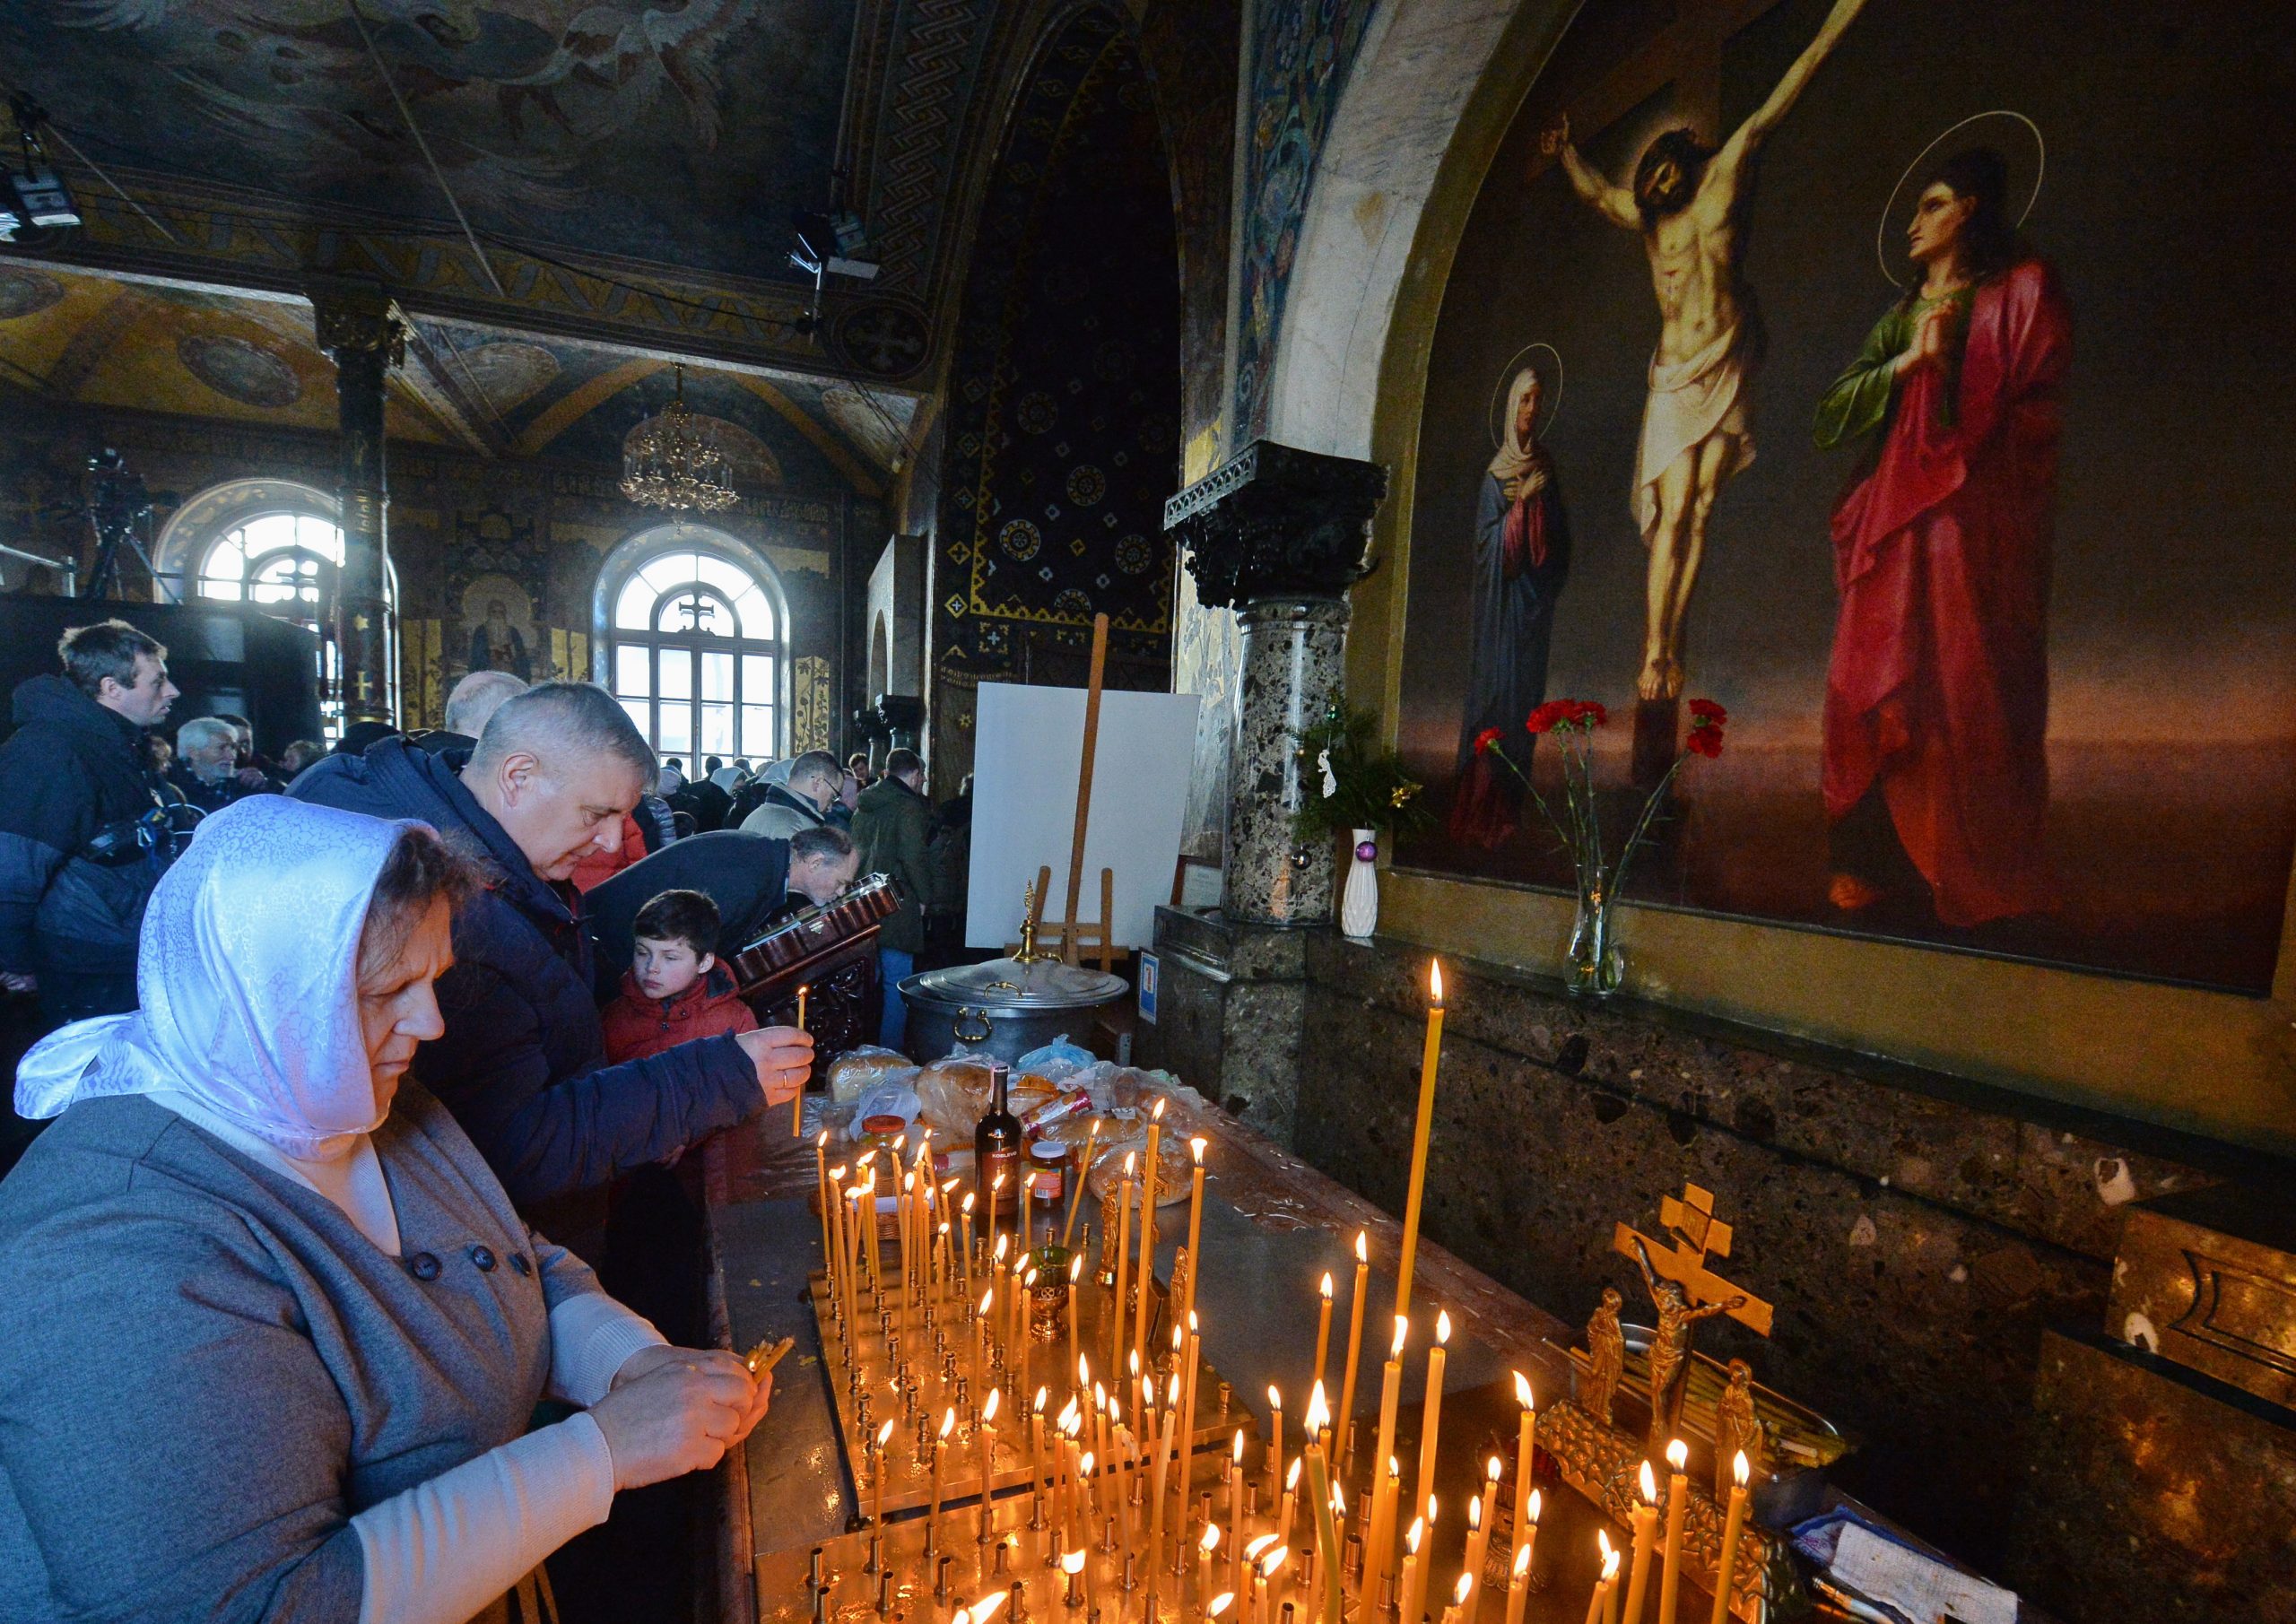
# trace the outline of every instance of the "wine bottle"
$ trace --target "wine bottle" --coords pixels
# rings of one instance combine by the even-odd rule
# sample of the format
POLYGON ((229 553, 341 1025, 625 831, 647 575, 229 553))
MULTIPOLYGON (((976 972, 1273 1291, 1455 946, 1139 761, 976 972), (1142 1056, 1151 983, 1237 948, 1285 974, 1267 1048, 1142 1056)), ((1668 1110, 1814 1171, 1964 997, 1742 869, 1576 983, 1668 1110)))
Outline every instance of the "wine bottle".
POLYGON ((1022 1167, 1023 1133, 1020 1124, 1008 1108, 1008 1068, 1002 1063, 993 1063, 991 1068, 991 1105, 977 1125, 974 1137, 977 1186, 981 1204, 986 1207, 992 1202, 992 1190, 1000 1173, 1004 1181, 993 1198, 998 1216, 1010 1220, 1017 1212, 1022 1167))

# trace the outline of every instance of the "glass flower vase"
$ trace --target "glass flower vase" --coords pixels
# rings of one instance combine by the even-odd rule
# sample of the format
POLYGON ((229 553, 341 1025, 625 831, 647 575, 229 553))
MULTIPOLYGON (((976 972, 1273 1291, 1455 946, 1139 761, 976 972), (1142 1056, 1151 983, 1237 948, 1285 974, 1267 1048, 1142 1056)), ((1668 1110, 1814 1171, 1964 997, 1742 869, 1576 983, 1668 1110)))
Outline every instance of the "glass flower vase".
POLYGON ((1613 901, 1608 888, 1598 882, 1580 885, 1566 958, 1566 991, 1575 997, 1605 998, 1619 991, 1624 978, 1624 955, 1614 934, 1613 901))

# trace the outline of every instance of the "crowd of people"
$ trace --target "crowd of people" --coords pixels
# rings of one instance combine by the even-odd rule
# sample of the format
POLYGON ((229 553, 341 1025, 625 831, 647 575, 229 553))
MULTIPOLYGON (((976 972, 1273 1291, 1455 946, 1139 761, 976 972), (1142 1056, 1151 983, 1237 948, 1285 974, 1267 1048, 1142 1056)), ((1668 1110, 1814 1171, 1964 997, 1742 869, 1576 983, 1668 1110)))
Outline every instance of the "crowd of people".
POLYGON ((547 1589, 541 1559, 607 1519, 616 1497, 710 1464, 765 1415, 771 1383, 701 1342, 699 1315, 639 1311, 658 1257, 615 1275, 616 1238, 665 1168, 708 1134, 791 1099, 813 1067, 808 1033, 758 1024, 721 962, 788 907, 832 902, 866 866, 891 875, 902 905, 883 931, 886 1040, 901 1033, 899 988, 949 901, 952 849, 970 838, 970 791, 935 809, 913 751, 843 761, 817 750, 773 764, 661 761, 619 704, 597 686, 478 673, 458 683, 436 731, 352 730, 332 749, 300 740, 265 758, 244 718, 208 715, 164 731, 178 693, 158 641, 116 619, 68 632, 57 672, 21 684, 0 760, 0 994, 37 1038, 14 1068, 17 1118, 44 1125, 0 1185, 0 1617, 317 1616, 448 1623, 547 1589), (530 1425, 544 1398, 563 1419, 530 1425))

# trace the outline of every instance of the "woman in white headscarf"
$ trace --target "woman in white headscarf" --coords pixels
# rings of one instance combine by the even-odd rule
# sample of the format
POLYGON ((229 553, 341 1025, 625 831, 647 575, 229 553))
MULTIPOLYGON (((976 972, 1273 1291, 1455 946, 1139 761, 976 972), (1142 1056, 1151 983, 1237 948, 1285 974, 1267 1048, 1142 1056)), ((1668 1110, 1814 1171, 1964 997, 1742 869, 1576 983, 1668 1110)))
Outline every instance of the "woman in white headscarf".
POLYGON ((490 1169, 442 1107, 404 1078, 417 1045, 443 1029, 430 986, 448 961, 451 908, 474 887, 470 873, 431 831, 267 795, 213 815, 153 892, 142 931, 138 1013, 74 1024, 42 1041, 19 1068, 16 1107, 27 1117, 58 1116, 0 1187, 0 1619, 313 1619, 420 1624, 535 1615, 541 1559, 606 1515, 615 1492, 712 1463, 762 1416, 770 1387, 729 1354, 668 1348, 651 1326, 602 1294, 587 1267, 526 1229, 490 1169), (532 1407, 545 1395, 587 1408, 529 1432, 532 1407))
POLYGON ((1502 845, 1517 829, 1522 793, 1519 780, 1491 756, 1501 752, 1527 775, 1534 742, 1523 723, 1544 697, 1554 606, 1568 571, 1570 546, 1567 516, 1551 458, 1535 435, 1544 387, 1539 373, 1528 365, 1517 373, 1509 387, 1502 442, 1479 486, 1473 578, 1471 677, 1459 741, 1457 780, 1448 829, 1453 841, 1487 848, 1502 845), (1478 747, 1484 735, 1494 731, 1499 736, 1488 748, 1478 747))

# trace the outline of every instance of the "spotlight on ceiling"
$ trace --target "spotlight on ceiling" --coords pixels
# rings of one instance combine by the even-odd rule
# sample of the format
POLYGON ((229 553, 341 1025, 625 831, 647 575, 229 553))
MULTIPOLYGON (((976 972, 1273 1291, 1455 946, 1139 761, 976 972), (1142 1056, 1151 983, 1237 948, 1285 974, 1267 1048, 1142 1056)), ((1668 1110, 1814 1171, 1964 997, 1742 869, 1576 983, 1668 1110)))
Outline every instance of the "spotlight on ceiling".
POLYGON ((80 226, 83 221, 67 185, 48 159, 38 131, 48 119, 43 108, 20 95, 11 100, 11 111, 19 134, 22 165, 21 172, 9 170, 11 196, 0 196, 0 241, 15 242, 27 228, 58 229, 80 226))
POLYGON ((791 264, 818 281, 826 274, 838 274, 863 281, 874 280, 880 268, 877 262, 859 257, 865 246, 865 230, 857 217, 848 213, 835 216, 798 210, 792 217, 799 247, 790 254, 791 264))

